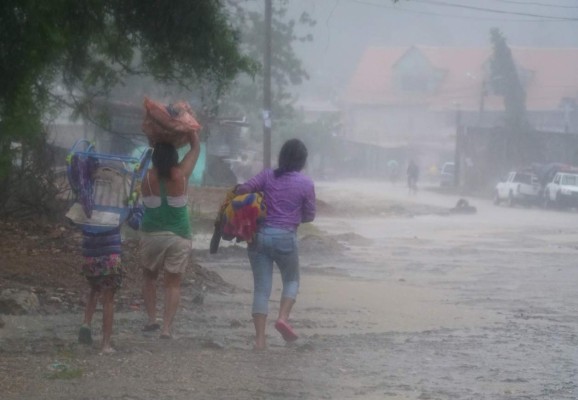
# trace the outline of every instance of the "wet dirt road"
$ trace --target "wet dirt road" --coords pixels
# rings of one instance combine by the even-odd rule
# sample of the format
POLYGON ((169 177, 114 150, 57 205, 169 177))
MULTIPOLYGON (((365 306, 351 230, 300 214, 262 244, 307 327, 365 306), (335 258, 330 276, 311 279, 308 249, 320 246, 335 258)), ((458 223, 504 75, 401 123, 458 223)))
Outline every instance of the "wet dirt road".
MULTIPOLYGON (((73 345, 79 315, 44 317, 12 317, 0 337, 0 387, 7 387, 8 398, 105 399, 543 399, 578 399, 578 264, 578 213, 534 209, 497 207, 484 200, 469 200, 479 211, 474 215, 447 215, 457 198, 423 191, 411 198, 404 189, 377 182, 319 183, 317 197, 335 208, 301 231, 302 289, 292 320, 301 337, 296 345, 286 346, 269 326, 269 352, 251 352, 252 325, 250 321, 251 277, 243 246, 231 246, 213 258, 198 250, 198 261, 238 287, 233 293, 208 293, 202 306, 195 306, 186 288, 177 326, 178 339, 167 343, 139 332, 143 314, 136 312, 119 313, 115 331, 118 354, 100 357, 97 351, 73 345), (48 372, 57 360, 83 372, 72 379, 50 379, 48 372), (11 385, 4 377, 12 375, 11 385)), ((277 274, 270 312, 278 310, 279 284, 277 274)), ((194 246, 207 249, 208 235, 199 235, 194 246)))
MULTIPOLYGON (((367 337, 371 350, 360 357, 360 363, 382 366, 380 388, 391 388, 397 380, 406 390, 388 391, 408 398, 505 399, 577 399, 578 341, 578 296, 576 283, 578 278, 578 216, 574 210, 565 212, 535 209, 497 207, 486 200, 469 200, 479 211, 474 215, 443 215, 432 210, 432 214, 423 213, 422 205, 453 207, 458 198, 422 192, 409 200, 404 188, 391 189, 384 185, 369 186, 352 182, 347 186, 372 207, 377 194, 386 192, 388 200, 402 201, 405 207, 416 211, 413 218, 357 218, 335 224, 327 220, 327 230, 334 231, 340 228, 373 238, 372 246, 352 249, 356 257, 365 261, 353 270, 355 275, 373 279, 380 276, 385 280, 421 290, 440 294, 440 304, 458 306, 462 326, 452 328, 442 314, 440 328, 405 334, 389 334, 395 344, 380 348, 371 345, 375 341, 367 337), (388 375, 387 371, 401 370, 401 374, 388 375)), ((320 189, 328 196, 341 192, 333 184, 320 189)), ((378 398, 379 388, 372 391, 378 398)))

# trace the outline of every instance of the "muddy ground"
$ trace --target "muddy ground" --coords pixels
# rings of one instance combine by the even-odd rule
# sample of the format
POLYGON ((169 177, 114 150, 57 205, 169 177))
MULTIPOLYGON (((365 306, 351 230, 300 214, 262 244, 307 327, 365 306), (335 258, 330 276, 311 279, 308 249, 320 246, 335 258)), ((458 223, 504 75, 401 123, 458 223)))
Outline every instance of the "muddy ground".
MULTIPOLYGON (((177 317, 176 340, 166 341, 139 332, 144 320, 138 289, 138 267, 131 264, 128 285, 120 295, 114 335, 117 354, 101 357, 97 348, 84 348, 75 343, 82 306, 82 279, 70 272, 76 263, 73 247, 58 248, 58 236, 68 235, 66 229, 42 232, 32 239, 40 248, 25 248, 23 237, 1 252, 0 287, 35 287, 43 304, 40 314, 28 316, 2 316, 6 326, 0 329, 0 391, 2 399, 481 399, 578 399, 578 265, 578 212, 498 207, 483 199, 469 199, 479 209, 475 215, 452 215, 447 212, 459 198, 423 191, 412 197, 402 188, 378 182, 345 182, 318 183, 321 214, 313 224, 304 225, 300 231, 302 290, 292 319, 301 339, 288 347, 269 325, 269 351, 258 353, 251 351, 253 329, 250 316, 252 278, 243 245, 225 243, 216 256, 208 255, 210 217, 200 224, 194 241, 197 266, 188 271, 181 309, 177 317), (19 264, 24 273, 9 273, 19 264), (34 271, 42 271, 40 285, 34 271), (48 264, 55 269, 52 273, 45 272, 48 264)), ((199 216, 207 215, 215 203, 196 193, 199 216)), ((270 308, 273 315, 277 311, 280 288, 277 274, 270 308)), ((100 314, 96 317, 94 334, 99 339, 100 314)), ((66 236, 65 243, 74 244, 73 237, 66 236)), ((218 190, 209 197, 219 198, 218 190)))

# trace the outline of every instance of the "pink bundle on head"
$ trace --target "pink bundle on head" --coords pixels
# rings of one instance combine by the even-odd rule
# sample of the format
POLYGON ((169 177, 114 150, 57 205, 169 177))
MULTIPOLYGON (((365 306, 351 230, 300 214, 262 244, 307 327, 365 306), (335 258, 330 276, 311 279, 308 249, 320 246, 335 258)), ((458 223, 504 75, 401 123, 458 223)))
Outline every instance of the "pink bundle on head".
POLYGON ((167 106, 149 99, 145 96, 144 105, 146 113, 142 126, 142 129, 149 139, 152 144, 159 142, 166 142, 171 143, 176 147, 181 147, 189 143, 191 135, 200 130, 201 126, 196 119, 193 111, 187 103, 182 101, 167 106))

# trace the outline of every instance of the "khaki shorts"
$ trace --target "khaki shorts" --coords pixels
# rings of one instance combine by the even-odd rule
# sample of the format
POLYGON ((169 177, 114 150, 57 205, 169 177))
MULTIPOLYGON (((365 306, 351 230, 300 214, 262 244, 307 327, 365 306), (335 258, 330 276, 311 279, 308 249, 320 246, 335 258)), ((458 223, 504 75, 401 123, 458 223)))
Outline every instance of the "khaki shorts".
POLYGON ((162 269, 170 273, 184 273, 191 260, 192 247, 192 243, 190 239, 186 239, 170 232, 154 232, 156 233, 141 232, 140 247, 140 261, 143 268, 153 272, 158 272, 162 269))

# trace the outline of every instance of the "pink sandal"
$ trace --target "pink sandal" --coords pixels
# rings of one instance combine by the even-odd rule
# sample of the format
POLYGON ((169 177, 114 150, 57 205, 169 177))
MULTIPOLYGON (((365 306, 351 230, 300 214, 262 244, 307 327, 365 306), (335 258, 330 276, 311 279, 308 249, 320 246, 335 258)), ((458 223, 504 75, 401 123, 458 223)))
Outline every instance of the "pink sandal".
POLYGON ((275 329, 280 333, 285 341, 290 342, 297 340, 298 336, 293 330, 291 326, 286 322, 282 320, 277 320, 275 324, 275 329))

